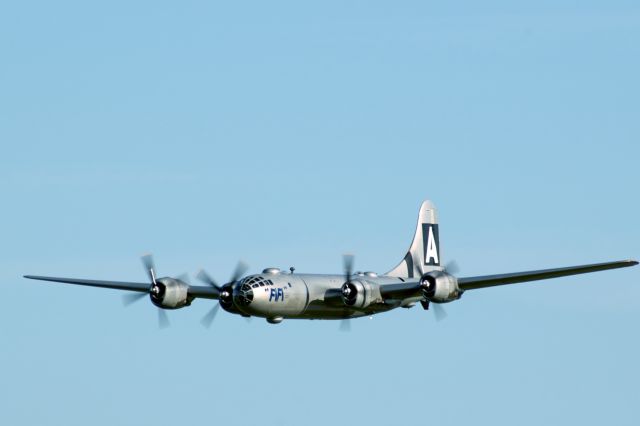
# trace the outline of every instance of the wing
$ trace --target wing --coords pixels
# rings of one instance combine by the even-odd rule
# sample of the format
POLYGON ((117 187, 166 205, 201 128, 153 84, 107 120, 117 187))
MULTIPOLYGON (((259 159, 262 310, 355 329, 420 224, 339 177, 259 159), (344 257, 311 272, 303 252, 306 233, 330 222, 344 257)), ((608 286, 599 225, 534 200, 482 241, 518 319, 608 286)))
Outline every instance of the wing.
POLYGON ((399 284, 386 284, 380 285, 380 292, 383 299, 402 299, 414 297, 420 297, 422 294, 422 288, 419 281, 409 281, 399 284))
POLYGON ((618 261, 594 264, 575 266, 560 268, 540 270, 494 275, 458 278, 458 285, 461 290, 468 290, 503 285, 534 281, 593 272, 633 266, 639 263, 634 260, 625 260, 623 261, 618 261))
MULTIPOLYGON (((51 277, 41 276, 25 275, 24 278, 45 281, 87 286, 141 292, 149 292, 150 288, 150 283, 127 282, 115 281, 107 281, 80 279, 51 277)), ((202 286, 193 286, 189 285, 188 294, 193 297, 197 298, 218 299, 219 295, 218 290, 212 287, 202 286)))
MULTIPOLYGON (((639 263, 634 260, 627 260, 623 261, 619 261, 559 268, 493 275, 472 277, 464 277, 458 279, 458 287, 463 291, 494 286, 505 285, 560 277, 606 270, 633 266, 639 263)), ((419 281, 409 281, 401 284, 389 284, 380 286, 381 296, 385 299, 401 299, 421 296, 421 287, 419 281)))
POLYGON ((149 283, 122 282, 116 281, 108 281, 90 280, 82 279, 64 278, 40 276, 26 275, 23 278, 38 280, 55 282, 64 283, 87 286, 107 288, 113 289, 134 291, 143 292, 148 292, 150 287, 149 283))

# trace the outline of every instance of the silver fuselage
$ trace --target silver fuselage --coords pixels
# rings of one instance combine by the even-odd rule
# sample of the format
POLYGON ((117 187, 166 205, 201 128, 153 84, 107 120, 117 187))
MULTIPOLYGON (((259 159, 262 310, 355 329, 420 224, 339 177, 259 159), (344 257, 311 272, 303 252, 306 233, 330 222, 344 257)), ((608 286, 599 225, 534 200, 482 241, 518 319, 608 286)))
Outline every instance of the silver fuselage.
POLYGON ((339 275, 307 274, 296 274, 280 272, 274 272, 248 276, 234 285, 233 298, 235 307, 245 315, 281 320, 286 318, 313 319, 339 319, 360 317, 387 311, 397 307, 412 305, 421 298, 398 300, 384 300, 380 295, 379 286, 383 284, 395 284, 404 282, 400 278, 368 274, 357 274, 351 277, 351 281, 357 281, 371 289, 368 296, 372 298, 364 309, 346 306, 340 299, 340 290, 345 280, 345 276, 339 275))

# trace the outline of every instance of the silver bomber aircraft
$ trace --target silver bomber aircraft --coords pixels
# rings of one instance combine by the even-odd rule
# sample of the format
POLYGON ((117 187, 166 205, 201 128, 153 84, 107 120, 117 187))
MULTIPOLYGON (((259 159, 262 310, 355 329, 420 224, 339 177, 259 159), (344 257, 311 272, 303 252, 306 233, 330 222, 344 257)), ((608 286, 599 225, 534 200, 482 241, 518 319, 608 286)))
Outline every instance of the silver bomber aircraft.
POLYGON ((382 313, 399 307, 410 308, 419 302, 425 310, 432 306, 438 319, 445 315, 439 305, 457 300, 467 291, 488 287, 547 279, 638 265, 637 261, 627 260, 551 269, 483 276, 457 277, 455 263, 443 266, 440 254, 439 233, 436 208, 432 202, 424 201, 420 208, 416 231, 408 252, 396 267, 382 275, 371 272, 353 272, 353 255, 344 255, 344 275, 297 274, 292 267, 288 273, 275 268, 264 269, 262 273, 242 277, 247 267, 240 262, 232 278, 221 286, 204 271, 199 272, 198 277, 206 286, 189 285, 187 277, 157 277, 151 254, 142 257, 149 282, 126 282, 63 278, 26 275, 24 278, 130 291, 135 293, 125 296, 125 305, 149 295, 152 303, 158 307, 160 326, 166 326, 168 322, 165 310, 182 308, 190 305, 195 298, 219 300, 201 322, 209 327, 221 305, 225 311, 247 317, 263 317, 270 323, 279 323, 285 319, 348 319, 382 313))

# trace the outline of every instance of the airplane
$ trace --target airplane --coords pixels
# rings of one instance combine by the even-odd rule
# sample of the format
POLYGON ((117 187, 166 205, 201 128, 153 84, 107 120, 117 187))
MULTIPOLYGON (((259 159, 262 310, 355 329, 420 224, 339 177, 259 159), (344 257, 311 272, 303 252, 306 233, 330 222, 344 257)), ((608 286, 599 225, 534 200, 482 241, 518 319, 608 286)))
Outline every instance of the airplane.
POLYGON ((400 307, 409 309, 418 303, 427 311, 431 306, 438 320, 446 315, 439 305, 459 300, 466 291, 490 287, 534 281, 633 266, 639 264, 634 259, 576 266, 483 276, 456 277, 456 263, 443 265, 440 253, 439 230, 436 206, 428 199, 421 204, 413 241, 401 262, 387 273, 380 275, 373 272, 353 272, 354 255, 344 255, 344 274, 296 274, 294 267, 287 272, 274 268, 263 269, 262 273, 243 276, 248 267, 240 261, 229 281, 221 285, 202 269, 196 276, 205 286, 190 285, 186 277, 157 277, 152 255, 143 255, 142 260, 149 282, 124 282, 25 275, 24 278, 47 281, 130 291, 135 293, 125 296, 125 305, 148 296, 158 309, 160 327, 168 325, 166 310, 180 309, 188 306, 198 298, 218 301, 202 320, 202 324, 209 327, 221 306, 227 312, 247 317, 260 317, 274 325, 286 319, 346 320, 383 313, 400 307))

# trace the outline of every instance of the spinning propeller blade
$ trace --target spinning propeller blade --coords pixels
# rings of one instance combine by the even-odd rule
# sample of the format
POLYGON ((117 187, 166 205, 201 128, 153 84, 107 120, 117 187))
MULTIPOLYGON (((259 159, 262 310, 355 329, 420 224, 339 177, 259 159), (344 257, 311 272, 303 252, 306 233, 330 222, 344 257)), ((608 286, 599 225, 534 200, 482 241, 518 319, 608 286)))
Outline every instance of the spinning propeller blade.
POLYGON ((164 309, 158 308, 158 320, 159 328, 162 329, 169 327, 170 325, 169 319, 167 314, 165 310, 164 309))
POLYGON ((343 257, 343 267, 345 275, 345 282, 349 282, 353 271, 354 259, 354 255, 352 254, 344 254, 343 257))
MULTIPOLYGON (((439 322, 446 319, 447 315, 446 311, 442 305, 437 303, 431 303, 430 306, 432 307, 434 315, 436 321, 439 322)), ((456 275, 459 271, 459 266, 455 260, 451 260, 446 264, 444 268, 444 272, 451 275, 456 275)))
POLYGON ((243 261, 239 261, 234 272, 230 281, 230 283, 234 283, 235 282, 242 277, 247 270, 248 269, 248 265, 244 262, 243 261))
POLYGON ((156 279, 155 268, 152 254, 149 253, 142 256, 141 259, 149 278, 149 280, 152 284, 156 284, 156 279))
MULTIPOLYGON (((127 294, 123 296, 123 304, 125 307, 140 300, 151 293, 158 290, 158 284, 156 280, 155 264, 154 263, 152 254, 149 253, 142 256, 141 260, 149 279, 150 283, 149 291, 143 293, 127 294)), ((165 328, 169 326, 169 321, 168 316, 164 309, 158 307, 158 318, 159 328, 165 328)), ((188 275, 184 274, 177 279, 186 283, 189 283, 189 279, 188 275)))
POLYGON ((184 274, 181 274, 177 277, 175 278, 187 284, 191 284, 190 282, 190 278, 188 274, 186 273, 182 273, 184 274))
POLYGON ((205 283, 218 290, 220 292, 221 288, 209 274, 203 269, 201 269, 196 276, 196 278, 205 283))
POLYGON ((144 297, 148 296, 148 293, 130 293, 122 296, 123 305, 126 307, 138 301, 143 299, 144 297))
POLYGON ((458 274, 459 270, 459 266, 455 260, 450 260, 445 266, 444 271, 449 274, 454 275, 458 274))
MULTIPOLYGON (((195 277, 218 291, 217 297, 222 298, 231 298, 231 291, 229 288, 225 289, 223 288, 232 284, 239 280, 246 272, 249 266, 244 262, 239 260, 229 282, 223 286, 221 286, 202 268, 195 277)), ((202 318, 201 323, 205 328, 210 328, 219 310, 220 304, 218 303, 210 309, 210 311, 202 318)))
POLYGON ((447 314, 445 310, 441 305, 435 303, 430 306, 432 306, 435 318, 437 322, 444 320, 447 316, 447 314))
POLYGON ((349 319, 342 319, 340 322, 340 331, 343 332, 350 332, 351 330, 351 320, 349 319))
POLYGON ((220 306, 217 302, 206 315, 202 318, 201 323, 205 328, 210 328, 217 314, 220 307, 220 306))

